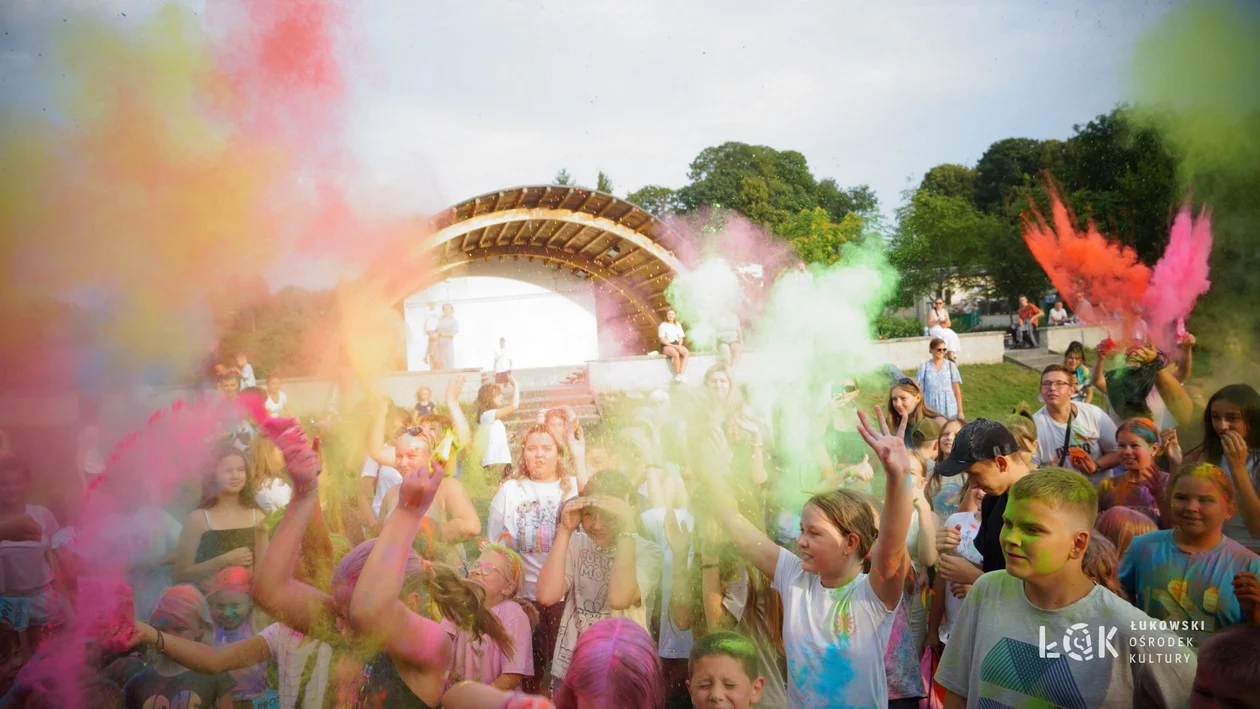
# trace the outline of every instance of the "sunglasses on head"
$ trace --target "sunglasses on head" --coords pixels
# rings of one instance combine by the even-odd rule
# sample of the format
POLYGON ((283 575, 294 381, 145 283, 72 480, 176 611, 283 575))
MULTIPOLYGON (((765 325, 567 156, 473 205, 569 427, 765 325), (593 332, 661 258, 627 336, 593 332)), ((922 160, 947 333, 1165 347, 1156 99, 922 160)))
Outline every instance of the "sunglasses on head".
POLYGON ((917 382, 913 379, 906 377, 900 378, 897 383, 897 386, 906 386, 908 385, 917 388, 917 382))

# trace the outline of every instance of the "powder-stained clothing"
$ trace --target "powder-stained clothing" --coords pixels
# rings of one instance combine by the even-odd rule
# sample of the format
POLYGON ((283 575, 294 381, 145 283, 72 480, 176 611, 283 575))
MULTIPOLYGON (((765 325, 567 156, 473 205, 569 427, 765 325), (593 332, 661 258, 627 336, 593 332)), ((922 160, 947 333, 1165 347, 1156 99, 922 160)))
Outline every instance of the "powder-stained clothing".
POLYGON ((493 639, 471 635, 468 631, 460 629, 448 620, 442 620, 443 627, 453 639, 453 653, 452 670, 448 681, 450 686, 465 680, 489 684, 503 674, 514 674, 530 678, 534 673, 532 631, 529 619, 516 600, 504 600, 491 610, 499 619, 507 633, 514 641, 513 653, 508 654, 493 639))
POLYGON ((1232 585, 1234 574, 1246 571, 1260 576, 1260 557, 1227 537, 1209 551, 1191 553, 1182 550, 1174 541, 1173 530, 1163 530, 1134 537, 1121 562, 1119 576, 1121 584, 1137 606, 1152 618, 1180 622, 1175 632, 1193 640, 1196 648, 1212 633, 1227 626, 1245 622, 1232 585))
POLYGON ((1169 632, 1152 627, 1153 619, 1100 585, 1075 603, 1054 611, 1035 607, 1026 598, 1023 581, 1001 571, 983 575, 969 591, 937 669, 936 682, 965 699, 969 708, 995 709, 1036 706, 1075 707, 1082 709, 1129 709, 1134 706, 1187 707, 1196 670, 1195 652, 1185 647, 1175 647, 1179 640, 1169 632), (1150 704, 1134 704, 1134 697, 1140 686, 1150 704))
POLYGON ((230 696, 235 683, 227 672, 210 675, 189 670, 173 676, 160 675, 152 666, 131 677, 124 688, 124 706, 128 709, 156 709, 160 707, 199 707, 208 708, 215 707, 222 697, 230 696))
POLYGON ((572 534, 569 543, 565 565, 565 605, 552 663, 552 675, 558 679, 563 679, 569 665, 580 634, 600 620, 613 617, 629 618, 650 632, 649 623, 650 613, 649 602, 661 578, 663 553, 656 544, 636 536, 635 555, 636 578, 641 602, 623 610, 614 610, 608 602, 608 593, 616 549, 602 550, 584 533, 579 531, 572 534))
POLYGON ((819 575, 803 571, 800 559, 785 549, 780 549, 772 586, 782 597, 784 617, 783 636, 788 668, 788 706, 797 709, 824 707, 884 707, 889 700, 884 660, 892 629, 894 615, 877 596, 866 574, 860 574, 843 587, 832 589, 823 587, 819 575))

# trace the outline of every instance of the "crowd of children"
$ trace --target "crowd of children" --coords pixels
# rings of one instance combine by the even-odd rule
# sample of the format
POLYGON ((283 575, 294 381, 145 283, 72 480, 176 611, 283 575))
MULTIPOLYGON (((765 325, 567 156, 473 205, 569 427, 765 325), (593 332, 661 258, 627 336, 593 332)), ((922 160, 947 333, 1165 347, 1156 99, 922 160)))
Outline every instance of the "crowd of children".
MULTIPOLYGON (((48 681, 46 639, 75 627, 64 551, 74 545, 48 509, 30 503, 31 469, 11 454, 0 456, 0 707, 55 706, 71 684, 81 706, 164 707, 612 707, 997 707, 1260 706, 1260 395, 1245 383, 1223 387, 1202 404, 1200 441, 1183 453, 1176 428, 1093 406, 1080 393, 1083 352, 1072 347, 1067 364, 1042 371, 1042 411, 1020 411, 1001 421, 948 419, 927 406, 915 379, 893 380, 885 407, 859 411, 857 381, 829 388, 816 443, 822 480, 797 507, 785 507, 773 492, 779 453, 773 427, 747 405, 730 369, 715 367, 699 393, 656 396, 621 429, 589 441, 572 410, 554 409, 508 434, 521 399, 516 379, 484 384, 477 394, 476 437, 461 409, 458 378, 440 410, 424 388, 414 410, 373 403, 366 407, 357 503, 341 499, 323 456, 294 418, 259 428, 242 451, 237 424, 209 454, 199 502, 181 524, 143 495, 117 494, 108 533, 133 592, 133 622, 91 635, 90 678, 68 673, 64 687, 48 681), (481 471, 490 488, 474 497, 471 471, 481 471)), ((1174 402, 1181 384, 1167 377, 1157 395, 1174 402)))

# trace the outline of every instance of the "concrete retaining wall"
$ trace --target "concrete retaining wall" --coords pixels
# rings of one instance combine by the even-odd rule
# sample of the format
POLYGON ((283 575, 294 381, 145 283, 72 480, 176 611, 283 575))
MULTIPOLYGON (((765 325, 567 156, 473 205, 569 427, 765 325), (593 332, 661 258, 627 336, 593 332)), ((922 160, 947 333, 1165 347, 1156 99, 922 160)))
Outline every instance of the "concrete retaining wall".
POLYGON ((1056 327, 1045 327, 1040 330, 1041 336, 1046 343, 1048 350, 1052 352, 1063 353, 1072 341, 1080 341, 1087 348, 1095 347, 1100 342, 1107 337, 1106 331, 1101 327, 1082 325, 1071 325, 1056 327))

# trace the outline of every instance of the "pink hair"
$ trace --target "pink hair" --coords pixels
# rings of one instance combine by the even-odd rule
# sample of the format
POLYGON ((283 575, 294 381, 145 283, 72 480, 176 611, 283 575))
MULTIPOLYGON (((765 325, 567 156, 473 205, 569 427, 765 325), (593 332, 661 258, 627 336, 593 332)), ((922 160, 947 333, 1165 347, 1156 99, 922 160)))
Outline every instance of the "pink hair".
POLYGON ((590 706, 619 706, 625 709, 664 709, 665 701, 662 689, 662 673, 656 646, 646 630, 631 620, 624 618, 608 618, 597 622, 580 635, 565 677, 556 694, 556 709, 577 709, 581 697, 590 706))
POLYGON ((249 594, 251 589, 252 573, 244 567, 235 566, 226 568, 219 572, 208 587, 206 595, 209 596, 221 591, 237 592, 249 594))

